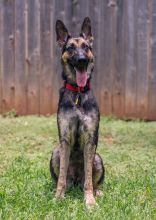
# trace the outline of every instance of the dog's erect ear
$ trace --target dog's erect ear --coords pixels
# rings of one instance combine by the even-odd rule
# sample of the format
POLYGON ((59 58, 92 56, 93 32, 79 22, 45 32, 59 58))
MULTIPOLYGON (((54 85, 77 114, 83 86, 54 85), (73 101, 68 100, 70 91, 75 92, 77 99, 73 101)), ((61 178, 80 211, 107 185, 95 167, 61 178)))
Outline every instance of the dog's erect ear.
POLYGON ((67 29, 64 24, 61 20, 57 20, 56 23, 56 33, 57 41, 60 47, 62 48, 67 41, 70 36, 67 29))
POLYGON ((81 36, 82 37, 89 42, 89 43, 92 47, 93 42, 93 38, 91 30, 91 21, 89 17, 86 17, 83 22, 81 29, 80 37, 81 36))

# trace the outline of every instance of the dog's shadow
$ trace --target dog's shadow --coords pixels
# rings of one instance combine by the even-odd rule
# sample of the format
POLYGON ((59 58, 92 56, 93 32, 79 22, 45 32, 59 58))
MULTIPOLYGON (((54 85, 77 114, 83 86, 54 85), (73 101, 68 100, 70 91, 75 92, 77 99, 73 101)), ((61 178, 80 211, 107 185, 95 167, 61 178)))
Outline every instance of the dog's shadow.
POLYGON ((67 194, 70 198, 74 199, 83 200, 83 192, 82 187, 78 185, 79 186, 74 186, 67 188, 66 192, 66 196, 67 194))

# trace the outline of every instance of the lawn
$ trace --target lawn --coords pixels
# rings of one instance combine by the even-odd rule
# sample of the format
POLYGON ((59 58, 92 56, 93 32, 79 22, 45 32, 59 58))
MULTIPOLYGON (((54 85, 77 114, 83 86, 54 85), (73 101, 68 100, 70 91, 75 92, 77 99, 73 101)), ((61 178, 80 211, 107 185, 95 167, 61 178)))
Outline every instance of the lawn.
POLYGON ((103 188, 104 196, 96 199, 99 206, 90 211, 86 209, 83 200, 83 192, 78 188, 68 189, 64 200, 56 200, 54 197, 54 186, 52 183, 49 171, 49 162, 51 151, 58 141, 56 119, 56 115, 49 117, 42 117, 30 116, 13 118, 15 117, 0 117, 0 219, 25 219, 34 220, 38 219, 57 220, 61 219, 84 220, 90 219, 101 220, 105 219, 110 220, 130 220, 156 219, 156 122, 131 121, 127 122, 107 117, 102 117, 100 125, 100 133, 98 151, 102 156, 104 160, 106 169, 106 179, 103 188))

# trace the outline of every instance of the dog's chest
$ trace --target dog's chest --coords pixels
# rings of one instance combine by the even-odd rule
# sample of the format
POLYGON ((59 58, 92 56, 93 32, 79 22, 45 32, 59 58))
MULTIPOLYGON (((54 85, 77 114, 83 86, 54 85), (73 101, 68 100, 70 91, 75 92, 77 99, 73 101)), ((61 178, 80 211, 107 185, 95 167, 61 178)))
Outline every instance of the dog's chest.
POLYGON ((97 128, 98 123, 99 123, 96 112, 93 112, 93 111, 89 114, 84 114, 83 110, 79 112, 77 110, 78 114, 79 122, 77 128, 78 138, 79 136, 78 141, 81 147, 83 148, 83 147, 86 143, 90 141, 91 137, 93 137, 95 132, 97 128))
POLYGON ((82 146, 87 142, 91 140, 91 139, 95 139, 95 134, 97 133, 99 122, 99 114, 98 107, 96 103, 95 99, 91 92, 89 92, 81 97, 81 105, 75 105, 73 102, 74 98, 75 98, 72 94, 67 91, 65 91, 61 97, 59 104, 58 115, 58 125, 61 139, 65 140, 73 146, 75 145, 82 146))
POLYGON ((75 143, 82 146, 86 142, 88 141, 90 137, 94 137, 94 133, 95 133, 98 127, 99 121, 98 115, 96 111, 95 110, 87 113, 86 115, 85 112, 83 109, 75 107, 74 109, 66 111, 60 111, 58 115, 58 123, 60 134, 61 139, 65 139, 66 141, 72 145, 75 145, 75 143))

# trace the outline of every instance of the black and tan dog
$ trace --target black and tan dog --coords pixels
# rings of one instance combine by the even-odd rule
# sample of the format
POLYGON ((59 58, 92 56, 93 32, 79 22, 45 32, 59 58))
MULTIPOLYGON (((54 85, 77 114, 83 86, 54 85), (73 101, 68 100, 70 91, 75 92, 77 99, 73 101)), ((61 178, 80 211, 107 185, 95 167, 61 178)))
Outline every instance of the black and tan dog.
POLYGON ((86 17, 82 25, 80 37, 71 37, 62 21, 57 20, 56 25, 56 31, 58 44, 60 45, 62 52, 61 59, 63 70, 64 87, 60 91, 60 95, 57 118, 60 144, 54 149, 50 162, 50 169, 52 177, 56 180, 57 184, 56 197, 63 197, 65 192, 66 186, 69 186, 77 184, 83 184, 86 205, 89 207, 94 205, 95 203, 93 192, 97 195, 102 194, 100 187, 104 179, 104 166, 101 157, 96 152, 98 140, 99 119, 100 119, 98 107, 94 96, 90 88, 90 82, 93 69, 93 61, 94 59, 92 51, 92 45, 93 39, 91 31, 91 24, 90 19, 86 17))

